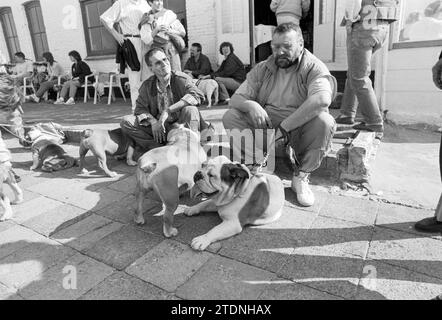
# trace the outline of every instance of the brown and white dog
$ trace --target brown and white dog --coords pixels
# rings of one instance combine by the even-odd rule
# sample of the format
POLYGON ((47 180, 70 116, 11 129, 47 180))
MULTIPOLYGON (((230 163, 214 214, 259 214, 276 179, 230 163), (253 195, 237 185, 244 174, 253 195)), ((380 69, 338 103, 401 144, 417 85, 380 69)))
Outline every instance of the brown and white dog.
POLYGON ((222 156, 210 160, 203 164, 203 169, 195 174, 194 180, 195 185, 191 193, 193 198, 203 193, 211 199, 188 209, 183 213, 188 216, 193 216, 205 212, 218 212, 223 222, 211 230, 206 234, 194 239, 191 245, 193 249, 203 251, 212 243, 229 238, 242 232, 243 228, 248 225, 262 225, 274 222, 279 219, 282 213, 285 197, 283 182, 275 175, 259 174, 252 176, 248 168, 244 165, 233 163, 226 157, 222 156))
POLYGON ((146 196, 150 191, 155 191, 161 200, 164 208, 163 225, 163 233, 168 238, 178 235, 178 230, 173 227, 174 214, 179 204, 180 189, 186 191, 192 188, 194 184, 194 176, 197 171, 201 169, 201 164, 207 160, 206 154, 200 144, 200 139, 199 134, 188 129, 182 126, 175 126, 169 133, 167 138, 168 142, 166 146, 154 149, 148 152, 141 157, 138 162, 138 167, 136 175, 137 179, 137 186, 136 190, 137 206, 135 220, 136 223, 142 225, 146 223, 143 214, 143 203, 146 196))
POLYGON ((212 106, 212 96, 214 99, 214 105, 217 105, 219 101, 219 87, 218 83, 214 80, 213 79, 209 79, 199 80, 195 79, 193 80, 198 89, 201 90, 206 98, 208 104, 207 108, 211 108, 212 106))

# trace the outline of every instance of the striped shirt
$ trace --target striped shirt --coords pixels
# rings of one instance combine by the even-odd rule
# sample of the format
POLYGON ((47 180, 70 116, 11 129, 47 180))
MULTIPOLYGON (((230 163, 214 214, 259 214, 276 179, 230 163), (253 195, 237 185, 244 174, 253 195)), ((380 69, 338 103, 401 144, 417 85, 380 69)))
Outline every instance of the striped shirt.
POLYGON ((112 29, 115 23, 119 23, 121 30, 123 34, 138 35, 140 34, 138 26, 144 14, 150 11, 151 9, 146 0, 117 0, 107 11, 102 14, 100 18, 112 29))

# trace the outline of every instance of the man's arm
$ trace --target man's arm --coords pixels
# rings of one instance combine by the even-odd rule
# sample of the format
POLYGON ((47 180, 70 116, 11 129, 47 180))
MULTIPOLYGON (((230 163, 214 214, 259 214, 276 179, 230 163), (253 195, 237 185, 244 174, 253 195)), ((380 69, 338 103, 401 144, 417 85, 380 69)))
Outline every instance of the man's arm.
POLYGON ((154 118, 150 112, 150 109, 148 95, 147 83, 145 82, 144 82, 141 87, 139 91, 139 96, 136 102, 136 107, 134 113, 135 117, 136 116, 139 123, 147 125, 147 124, 151 124, 151 125, 158 121, 154 118))
POLYGON ((114 24, 120 21, 121 7, 120 1, 116 1, 111 7, 100 16, 100 20, 103 25, 116 40, 121 46, 124 42, 124 36, 118 32, 114 29, 114 24))
POLYGON ((250 112, 244 104, 244 102, 249 101, 256 101, 258 96, 262 79, 260 79, 264 74, 264 70, 265 66, 264 63, 260 63, 251 70, 247 76, 247 79, 242 83, 240 87, 231 98, 230 105, 231 107, 245 113, 250 112))

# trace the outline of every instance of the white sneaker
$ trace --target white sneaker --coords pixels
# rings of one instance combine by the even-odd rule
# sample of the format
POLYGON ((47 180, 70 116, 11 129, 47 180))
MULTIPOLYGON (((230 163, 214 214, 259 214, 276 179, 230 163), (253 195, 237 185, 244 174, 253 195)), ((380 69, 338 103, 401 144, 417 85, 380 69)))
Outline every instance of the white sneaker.
POLYGON ((297 199, 300 205, 307 207, 310 207, 314 205, 315 199, 314 195, 309 185, 309 174, 307 173, 300 172, 299 176, 294 175, 293 177, 292 184, 292 189, 297 195, 297 199))
POLYGON ((40 102, 40 98, 39 98, 34 94, 30 96, 30 100, 31 100, 36 103, 39 103, 40 102))
POLYGON ((75 100, 73 98, 69 98, 66 102, 65 105, 75 105, 75 100))
POLYGON ((65 104, 65 102, 63 98, 59 98, 58 100, 53 103, 57 105, 65 104))

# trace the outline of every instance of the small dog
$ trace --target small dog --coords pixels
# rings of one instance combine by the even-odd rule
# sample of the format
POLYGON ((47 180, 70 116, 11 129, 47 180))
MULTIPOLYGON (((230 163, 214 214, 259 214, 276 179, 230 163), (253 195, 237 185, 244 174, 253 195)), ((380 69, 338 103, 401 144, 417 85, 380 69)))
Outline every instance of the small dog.
POLYGON ((284 186, 280 178, 273 175, 259 174, 252 176, 248 168, 244 165, 233 163, 225 155, 210 160, 202 165, 203 169, 197 172, 194 177, 195 185, 190 194, 194 199, 203 193, 212 199, 185 210, 185 215, 192 216, 205 212, 218 212, 223 222, 206 234, 194 239, 191 245, 193 249, 203 251, 214 242, 226 239, 242 232, 243 228, 248 225, 262 225, 274 222, 280 218, 283 209, 285 198, 284 186))
POLYGON ((10 151, 8 150, 1 136, 1 131, 0 134, 0 205, 3 211, 0 215, 0 222, 6 221, 11 219, 13 215, 13 211, 11 205, 11 201, 4 192, 3 189, 4 183, 8 184, 11 188, 15 195, 15 199, 12 204, 18 204, 23 202, 23 192, 20 187, 19 187, 12 168, 10 151))
POLYGON ((200 139, 199 134, 180 126, 176 126, 168 133, 168 145, 163 147, 157 148, 150 151, 143 155, 138 161, 136 197, 137 201, 137 206, 135 220, 137 224, 143 225, 145 221, 143 214, 143 202, 146 194, 153 190, 160 198, 163 204, 165 210, 163 218, 163 232, 166 238, 177 236, 178 230, 173 227, 174 214, 179 204, 180 189, 185 188, 187 191, 193 187, 193 177, 196 172, 201 169, 201 164, 206 160, 207 156, 200 144, 200 139))
POLYGON ((193 80, 198 89, 200 89, 204 94, 208 103, 207 109, 212 107, 212 96, 214 99, 214 105, 218 105, 219 101, 219 86, 217 82, 215 80, 209 79, 199 80, 195 79, 193 80))
POLYGON ((117 173, 109 170, 106 162, 107 158, 106 155, 114 156, 118 160, 126 158, 126 154, 128 159, 132 159, 134 150, 130 145, 130 141, 120 128, 111 131, 101 130, 85 130, 82 134, 79 153, 80 153, 80 172, 84 174, 88 174, 88 170, 85 167, 85 157, 90 149, 94 155, 98 160, 99 167, 104 171, 107 176, 112 178, 117 176, 117 173))

